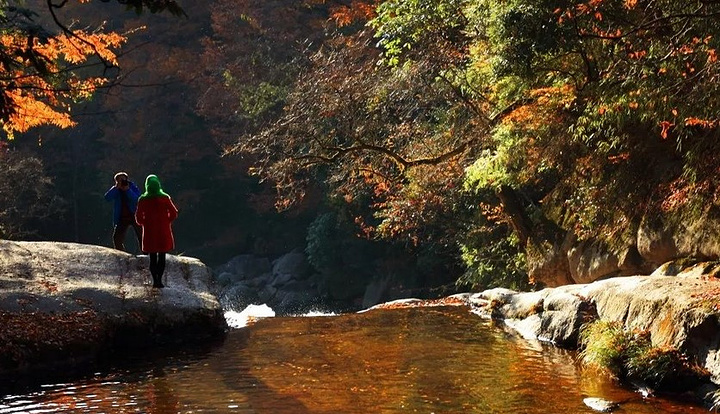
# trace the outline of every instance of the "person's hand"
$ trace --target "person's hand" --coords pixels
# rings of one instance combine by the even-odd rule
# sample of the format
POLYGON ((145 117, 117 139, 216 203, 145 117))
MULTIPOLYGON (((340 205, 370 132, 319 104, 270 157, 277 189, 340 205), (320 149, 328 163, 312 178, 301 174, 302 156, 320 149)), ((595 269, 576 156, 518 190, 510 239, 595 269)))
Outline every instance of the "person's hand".
POLYGON ((126 179, 122 179, 115 182, 115 187, 119 189, 124 191, 129 189, 130 188, 130 184, 129 180, 126 179))

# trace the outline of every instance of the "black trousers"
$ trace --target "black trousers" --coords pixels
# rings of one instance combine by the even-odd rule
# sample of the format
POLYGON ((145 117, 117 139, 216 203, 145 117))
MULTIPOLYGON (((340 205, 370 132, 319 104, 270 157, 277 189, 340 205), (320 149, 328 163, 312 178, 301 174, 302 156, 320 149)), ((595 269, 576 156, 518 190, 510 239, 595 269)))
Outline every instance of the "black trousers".
POLYGON ((122 251, 126 251, 125 244, 124 244, 126 236, 127 231, 129 227, 133 227, 137 238, 138 246, 138 251, 142 250, 141 249, 142 229, 135 221, 130 222, 122 221, 115 226, 113 232, 113 240, 114 248, 122 251))
POLYGON ((150 263, 150 271, 153 278, 153 284, 156 286, 162 286, 162 277, 165 269, 166 257, 166 252, 160 253, 149 253, 150 263))

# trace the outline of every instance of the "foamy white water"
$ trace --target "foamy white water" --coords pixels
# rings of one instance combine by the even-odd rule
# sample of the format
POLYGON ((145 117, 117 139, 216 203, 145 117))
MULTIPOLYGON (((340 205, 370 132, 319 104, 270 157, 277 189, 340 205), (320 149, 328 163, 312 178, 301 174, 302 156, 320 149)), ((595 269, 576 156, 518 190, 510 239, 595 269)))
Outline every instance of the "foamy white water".
POLYGON ((242 311, 241 312, 231 311, 225 311, 224 316, 228 325, 232 328, 242 328, 248 325, 249 321, 253 319, 273 317, 275 316, 275 312, 268 306, 266 304, 258 305, 251 304, 242 311))
POLYGON ((315 311, 310 311, 308 312, 303 314, 297 315, 300 317, 316 317, 333 316, 337 316, 338 314, 333 312, 315 311))

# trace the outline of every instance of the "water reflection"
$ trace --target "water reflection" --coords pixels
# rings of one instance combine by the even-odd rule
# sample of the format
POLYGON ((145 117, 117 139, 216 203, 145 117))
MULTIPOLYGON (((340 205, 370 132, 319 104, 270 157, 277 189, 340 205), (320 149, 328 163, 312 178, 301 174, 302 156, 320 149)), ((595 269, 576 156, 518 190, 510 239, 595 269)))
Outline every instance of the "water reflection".
POLYGON ((440 308, 377 310, 358 314, 311 318, 270 318, 231 333, 223 345, 208 352, 187 352, 125 362, 123 370, 116 368, 76 382, 50 385, 32 391, 0 398, 0 413, 273 413, 465 413, 593 413, 582 401, 587 396, 623 401, 619 412, 638 413, 705 413, 703 408, 657 399, 644 399, 638 394, 618 387, 606 378, 582 371, 575 363, 571 353, 518 338, 459 307, 440 308))

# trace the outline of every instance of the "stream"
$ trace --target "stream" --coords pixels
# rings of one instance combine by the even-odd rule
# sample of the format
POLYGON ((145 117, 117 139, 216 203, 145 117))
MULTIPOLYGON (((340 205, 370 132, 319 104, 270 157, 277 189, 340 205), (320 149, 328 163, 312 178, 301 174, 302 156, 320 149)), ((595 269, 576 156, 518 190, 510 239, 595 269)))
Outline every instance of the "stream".
POLYGON ((619 402, 616 413, 707 413, 706 409, 692 403, 653 397, 648 398, 596 372, 585 369, 577 363, 575 353, 521 338, 490 321, 473 314, 464 306, 372 310, 353 314, 261 318, 246 327, 232 330, 222 344, 178 350, 161 349, 119 358, 110 365, 69 381, 49 380, 19 389, 0 386, 0 413, 263 413, 274 414, 333 413, 529 413, 595 413, 582 401, 589 396, 619 402))

